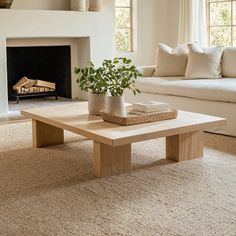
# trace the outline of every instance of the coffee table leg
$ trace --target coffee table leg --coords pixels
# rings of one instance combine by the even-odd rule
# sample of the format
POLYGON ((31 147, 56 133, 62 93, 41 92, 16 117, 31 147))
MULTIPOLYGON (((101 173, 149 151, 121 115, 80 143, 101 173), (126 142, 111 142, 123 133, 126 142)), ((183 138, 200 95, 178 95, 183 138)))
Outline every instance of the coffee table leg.
POLYGON ((100 143, 94 141, 94 172, 95 176, 99 177, 103 177, 115 175, 131 171, 131 144, 120 146, 115 147, 113 146, 100 143))
POLYGON ((204 138, 204 134, 203 131, 198 131, 196 132, 192 132, 166 137, 166 158, 169 159, 176 161, 181 161, 190 160, 198 158, 203 157, 204 138))
POLYGON ((38 147, 43 147, 52 145, 63 144, 64 142, 64 133, 63 129, 57 128, 57 127, 46 124, 39 121, 33 120, 32 123, 32 127, 33 143, 33 147, 40 148, 38 147))

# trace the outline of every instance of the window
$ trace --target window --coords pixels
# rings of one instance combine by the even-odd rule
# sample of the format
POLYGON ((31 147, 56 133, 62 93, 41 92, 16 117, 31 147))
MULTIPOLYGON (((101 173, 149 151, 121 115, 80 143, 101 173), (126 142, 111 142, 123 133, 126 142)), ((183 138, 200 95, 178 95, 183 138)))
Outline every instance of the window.
POLYGON ((117 51, 126 52, 134 51, 133 50, 133 39, 132 10, 132 0, 115 0, 115 11, 116 31, 116 45, 117 51))
POLYGON ((209 25, 209 42, 211 46, 221 46, 236 45, 236 0, 209 0, 208 3, 209 25))

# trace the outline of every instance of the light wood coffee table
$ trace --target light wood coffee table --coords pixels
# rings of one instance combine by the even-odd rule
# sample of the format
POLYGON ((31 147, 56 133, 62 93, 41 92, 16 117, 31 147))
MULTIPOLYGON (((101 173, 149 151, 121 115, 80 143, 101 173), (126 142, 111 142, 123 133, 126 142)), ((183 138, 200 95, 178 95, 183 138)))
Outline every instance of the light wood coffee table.
POLYGON ((166 137, 166 158, 177 161, 183 161, 203 157, 203 148, 204 144, 203 135, 203 130, 225 125, 227 119, 200 114, 182 111, 178 111, 178 117, 175 119, 129 126, 122 126, 111 123, 105 122, 98 116, 89 116, 87 109, 87 102, 79 102, 71 105, 57 106, 37 109, 23 110, 21 113, 27 117, 32 119, 33 139, 33 147, 37 148, 51 145, 62 144, 64 141, 64 130, 70 131, 88 138, 92 139, 94 143, 94 174, 99 177, 104 177, 131 171, 131 144, 136 142, 163 137, 166 137))

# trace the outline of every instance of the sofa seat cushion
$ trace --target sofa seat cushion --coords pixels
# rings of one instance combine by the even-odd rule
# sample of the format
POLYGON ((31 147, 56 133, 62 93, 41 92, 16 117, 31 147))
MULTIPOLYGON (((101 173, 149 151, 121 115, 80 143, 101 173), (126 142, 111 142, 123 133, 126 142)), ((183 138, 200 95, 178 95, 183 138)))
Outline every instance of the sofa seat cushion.
POLYGON ((171 95, 187 97, 205 100, 217 101, 228 102, 232 102, 236 103, 236 78, 208 79, 185 80, 184 77, 140 77, 136 82, 136 86, 141 92, 159 94, 171 95))

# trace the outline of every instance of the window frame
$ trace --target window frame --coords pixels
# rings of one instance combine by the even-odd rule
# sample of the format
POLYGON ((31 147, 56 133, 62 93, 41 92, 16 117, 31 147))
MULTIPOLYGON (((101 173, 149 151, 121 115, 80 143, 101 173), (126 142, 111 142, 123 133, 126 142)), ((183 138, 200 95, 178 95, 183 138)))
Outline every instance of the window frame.
POLYGON ((236 4, 236 0, 224 0, 220 1, 214 0, 207 0, 207 22, 208 38, 208 42, 209 46, 213 46, 211 44, 211 28, 229 27, 231 31, 230 36, 230 45, 221 45, 224 46, 233 46, 234 44, 234 26, 236 29, 236 24, 233 24, 234 18, 234 10, 233 5, 235 1, 236 4), (227 25, 212 25, 211 22, 210 5, 213 3, 228 3, 226 2, 231 3, 231 23, 227 25))
MULTIPOLYGON (((122 29, 129 30, 130 32, 130 50, 125 51, 121 51, 117 49, 117 44, 116 45, 116 51, 118 51, 120 53, 125 53, 134 52, 134 29, 133 12, 134 8, 133 7, 133 0, 129 0, 129 6, 120 6, 116 5, 116 0, 115 3, 115 20, 116 22, 116 9, 130 9, 130 15, 129 13, 130 21, 130 27, 117 27, 115 22, 115 35, 116 37, 116 33, 117 29, 122 29)), ((115 40, 115 43, 118 43, 116 42, 115 40)))

